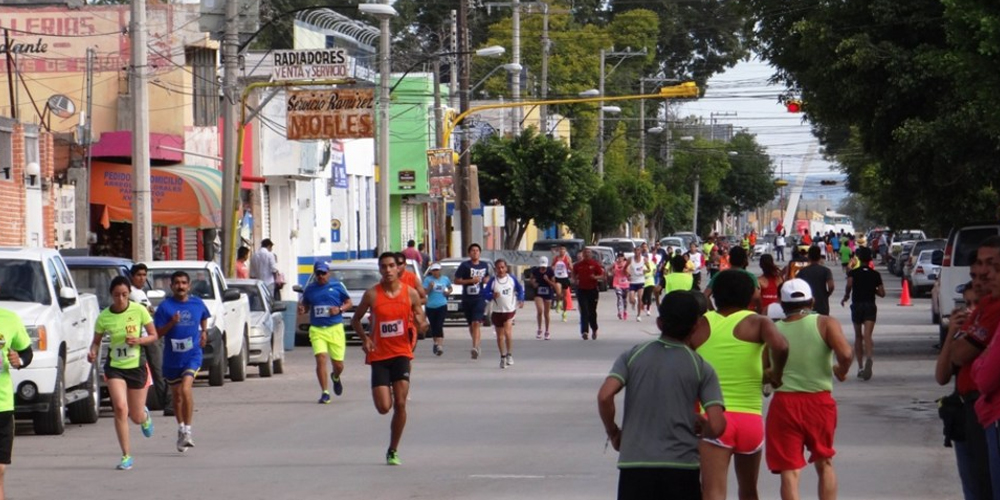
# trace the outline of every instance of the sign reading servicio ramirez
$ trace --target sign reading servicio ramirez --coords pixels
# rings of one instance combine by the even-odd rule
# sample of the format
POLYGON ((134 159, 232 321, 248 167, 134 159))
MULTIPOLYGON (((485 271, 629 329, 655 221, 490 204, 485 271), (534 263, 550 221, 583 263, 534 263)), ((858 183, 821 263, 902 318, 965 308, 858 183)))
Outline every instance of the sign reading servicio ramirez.
POLYGON ((286 123, 287 139, 293 140, 345 139, 374 138, 374 110, 375 100, 373 87, 361 89, 342 89, 298 91, 290 91, 288 95, 286 123))

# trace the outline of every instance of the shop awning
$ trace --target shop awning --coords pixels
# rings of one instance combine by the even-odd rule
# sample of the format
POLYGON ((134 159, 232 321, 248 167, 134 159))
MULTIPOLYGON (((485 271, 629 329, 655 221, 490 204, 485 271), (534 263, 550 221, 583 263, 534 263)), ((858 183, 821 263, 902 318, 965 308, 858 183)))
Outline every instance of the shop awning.
MULTIPOLYGON (((210 167, 188 165, 152 166, 151 171, 152 225, 203 229, 221 227, 221 201, 222 179, 221 171, 210 167)), ((105 206, 101 222, 131 222, 133 218, 131 206, 132 194, 132 166, 94 161, 90 174, 90 203, 105 206)))

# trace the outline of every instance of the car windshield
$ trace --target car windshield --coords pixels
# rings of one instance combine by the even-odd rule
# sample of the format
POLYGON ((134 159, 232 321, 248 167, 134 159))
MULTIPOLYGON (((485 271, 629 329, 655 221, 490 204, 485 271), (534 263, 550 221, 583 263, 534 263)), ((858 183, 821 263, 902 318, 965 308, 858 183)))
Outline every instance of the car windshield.
POLYGON ((172 296, 172 291, 170 287, 172 274, 178 271, 183 271, 189 276, 189 294, 204 299, 215 299, 211 281, 211 275, 207 269, 167 269, 159 268, 148 270, 147 282, 152 289, 164 291, 167 296, 172 296))
POLYGON ((599 241, 600 246, 604 246, 612 248, 615 253, 621 252, 627 254, 625 255, 633 254, 636 247, 637 247, 634 241, 628 240, 616 241, 608 240, 599 241))
POLYGON ((40 261, 16 260, 0 260, 0 301, 36 303, 47 305, 52 304, 48 288, 45 281, 46 279, 40 261))
POLYGON ((381 279, 381 275, 377 269, 353 269, 337 268, 335 267, 331 269, 332 277, 341 282, 347 290, 366 290, 377 284, 381 279))
POLYGON ((109 289, 111 281, 116 277, 120 275, 118 267, 100 266, 82 267, 74 265, 70 270, 73 280, 77 287, 78 292, 95 294, 98 300, 99 309, 103 310, 111 305, 111 298, 109 289))
POLYGON ((915 232, 905 231, 898 234, 895 241, 909 241, 914 240, 923 239, 923 232, 915 232))
POLYGON ((250 305, 250 311, 266 312, 264 301, 259 289, 256 285, 230 285, 230 287, 238 290, 248 296, 250 305))

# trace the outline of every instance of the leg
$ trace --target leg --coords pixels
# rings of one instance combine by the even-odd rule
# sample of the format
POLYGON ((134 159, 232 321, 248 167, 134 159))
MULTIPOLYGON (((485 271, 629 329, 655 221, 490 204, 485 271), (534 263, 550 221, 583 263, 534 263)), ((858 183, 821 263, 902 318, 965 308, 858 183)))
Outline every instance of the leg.
POLYGON ((495 323, 494 328, 496 336, 496 340, 499 353, 502 358, 505 354, 504 341, 504 337, 505 323, 495 323))
POLYGON ((328 353, 319 353, 315 355, 316 368, 315 369, 317 379, 321 388, 322 392, 329 392, 329 375, 327 367, 327 362, 329 358, 328 353))
POLYGON ((589 310, 588 312, 589 304, 584 298, 584 292, 581 290, 578 294, 577 306, 580 316, 580 333, 585 339, 588 333, 588 320, 589 310))
POLYGON ((388 413, 392 408, 392 395, 390 390, 390 386, 381 385, 372 388, 373 402, 379 414, 383 415, 388 413))
POLYGON ((863 325, 857 322, 853 323, 855 334, 854 352, 855 352, 859 370, 863 368, 864 357, 865 347, 864 349, 863 325))
POLYGON ((407 417, 406 402, 408 394, 409 380, 397 380, 392 383, 394 406, 394 410, 391 423, 390 449, 397 450, 406 423, 407 417))
POLYGON ((758 500, 758 494, 757 488, 759 469, 762 453, 758 452, 751 455, 736 455, 734 461, 739 490, 738 491, 738 496, 740 500, 758 500))
POLYGON ((540 297, 536 296, 534 299, 536 310, 536 321, 538 330, 542 330, 543 326, 543 317, 546 300, 540 297))
POLYGON ((333 376, 334 379, 339 379, 344 370, 344 364, 342 360, 332 360, 333 376))
POLYGON ((985 432, 988 455, 989 473, 993 491, 993 497, 997 499, 997 489, 1000 488, 1000 429, 997 422, 985 426, 985 432))
POLYGON ((474 349, 479 349, 480 345, 481 333, 481 328, 482 322, 477 320, 478 321, 473 321, 470 325, 470 332, 472 339, 472 344, 474 349))
POLYGON ((128 423, 127 421, 129 412, 127 392, 127 388, 125 380, 120 378, 108 378, 107 384, 114 415, 114 423, 115 431, 123 456, 130 455, 130 447, 128 423))
POLYGON ((702 481, 703 500, 725 500, 727 493, 727 478, 729 465, 732 455, 732 450, 703 441, 699 441, 699 447, 702 481))
POLYGON ((152 380, 152 389, 154 390, 158 400, 163 407, 164 411, 168 414, 172 411, 172 403, 167 385, 162 375, 162 339, 150 344, 143 346, 152 380))
POLYGON ((194 401, 193 396, 193 390, 194 374, 188 373, 183 378, 180 384, 179 390, 180 390, 183 408, 178 407, 177 412, 178 418, 184 419, 180 422, 190 426, 192 422, 194 401))
POLYGON ((511 319, 504 323, 503 328, 503 335, 506 349, 506 353, 509 354, 512 352, 512 336, 513 320, 511 319))
POLYGON ((789 471, 781 471, 780 475, 781 483, 780 490, 781 500, 799 500, 799 483, 801 472, 801 470, 791 470, 789 471))
POLYGON ((0 500, 4 500, 5 496, 4 485, 4 480, 6 465, 4 464, 0 464, 0 500))
POLYGON ((590 326, 593 336, 596 339, 598 328, 597 308, 599 299, 599 293, 596 289, 587 291, 587 299, 589 302, 590 315, 589 313, 590 326))
POLYGON ((145 405, 148 388, 144 387, 140 389, 127 389, 127 398, 128 414, 131 421, 139 426, 144 423, 147 415, 145 405))
POLYGON ((815 462, 815 465, 819 480, 818 487, 818 496, 819 500, 834 500, 837 498, 838 486, 836 473, 831 459, 820 459, 815 462))
POLYGON ((875 321, 871 320, 871 321, 866 320, 864 323, 863 336, 864 334, 864 349, 866 356, 866 358, 871 359, 873 358, 873 332, 875 324, 875 321))
POLYGON ((544 301, 544 314, 543 319, 544 327, 544 331, 548 333, 550 326, 550 315, 551 311, 550 307, 551 305, 549 301, 544 301))

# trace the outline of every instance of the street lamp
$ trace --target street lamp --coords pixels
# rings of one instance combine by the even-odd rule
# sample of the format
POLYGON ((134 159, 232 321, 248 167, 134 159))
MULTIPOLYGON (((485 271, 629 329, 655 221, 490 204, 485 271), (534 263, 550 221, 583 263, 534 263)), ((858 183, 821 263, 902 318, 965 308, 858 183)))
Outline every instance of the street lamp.
MULTIPOLYGON (((406 69, 398 79, 396 83, 390 88, 390 93, 396 89, 409 73, 419 66, 433 60, 435 61, 443 57, 457 55, 463 55, 463 52, 443 52, 430 55, 419 60, 406 69)), ((505 47, 494 45, 475 50, 470 54, 482 57, 496 57, 505 54, 505 47)), ((377 4, 362 4, 365 5, 379 5, 377 4)))
POLYGON ((374 16, 380 20, 380 48, 379 52, 380 68, 380 91, 378 125, 379 123, 377 157, 378 169, 376 198, 377 202, 377 252, 385 252, 389 250, 390 232, 389 147, 389 121, 390 81, 391 77, 390 68, 390 19, 398 15, 395 9, 389 4, 390 0, 383 0, 383 4, 359 4, 358 9, 363 12, 374 16))
POLYGON ((480 87, 496 72, 501 69, 503 69, 510 73, 519 73, 524 67, 518 63, 506 63, 498 66, 493 69, 477 83, 470 88, 470 93, 474 93, 476 89, 480 87))

